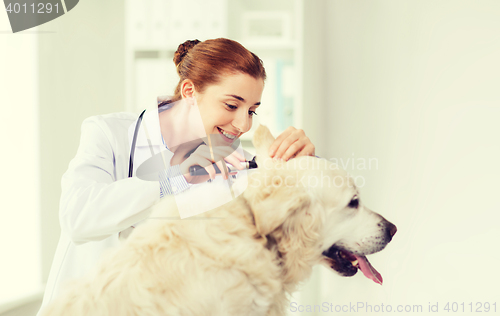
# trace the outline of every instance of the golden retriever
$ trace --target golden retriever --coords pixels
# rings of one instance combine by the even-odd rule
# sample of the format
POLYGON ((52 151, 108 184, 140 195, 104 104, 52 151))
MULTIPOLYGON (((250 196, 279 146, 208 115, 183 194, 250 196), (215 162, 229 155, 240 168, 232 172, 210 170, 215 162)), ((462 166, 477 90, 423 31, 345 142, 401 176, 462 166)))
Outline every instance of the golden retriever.
POLYGON ((260 126, 255 134, 254 140, 259 168, 249 175, 247 189, 233 201, 195 218, 180 220, 177 211, 174 199, 165 198, 152 208, 152 218, 135 230, 121 247, 111 252, 101 263, 93 276, 77 280, 58 298, 46 308, 44 315, 89 315, 96 316, 105 315, 136 316, 193 315, 285 315, 288 294, 296 290, 297 285, 308 278, 314 265, 323 263, 344 276, 353 276, 359 268, 367 277, 378 283, 383 282, 380 274, 370 265, 364 256, 384 249, 396 231, 396 227, 381 216, 365 207, 359 199, 357 190, 348 174, 329 161, 313 157, 300 157, 284 162, 273 162, 266 153, 274 139, 267 128, 260 126))

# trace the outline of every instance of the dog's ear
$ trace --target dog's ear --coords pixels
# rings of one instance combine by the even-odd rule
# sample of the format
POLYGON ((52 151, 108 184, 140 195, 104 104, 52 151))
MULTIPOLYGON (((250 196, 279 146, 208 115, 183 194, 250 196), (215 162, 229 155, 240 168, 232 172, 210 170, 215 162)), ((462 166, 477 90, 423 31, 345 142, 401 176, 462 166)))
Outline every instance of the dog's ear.
POLYGON ((254 190, 254 195, 250 203, 254 217, 257 230, 260 235, 265 236, 269 234, 283 224, 288 217, 310 205, 311 201, 309 194, 304 190, 294 187, 287 187, 282 177, 274 176, 271 181, 271 185, 266 186, 259 190, 254 190))
POLYGON ((251 206, 254 215, 257 231, 263 236, 267 235, 283 224, 287 217, 294 212, 310 204, 310 198, 306 191, 300 186, 296 186, 296 176, 283 173, 276 173, 275 170, 279 169, 283 170, 283 162, 274 162, 269 155, 269 149, 275 140, 270 131, 266 126, 260 125, 254 133, 253 142, 256 152, 256 157, 258 168, 258 173, 253 175, 250 185, 254 189, 244 191, 247 200, 251 206))
POLYGON ((254 134, 253 139, 253 144, 256 150, 256 158, 257 164, 260 168, 264 168, 269 165, 265 163, 267 159, 271 159, 269 155, 269 149, 272 144, 275 140, 270 131, 266 126, 260 124, 254 134))

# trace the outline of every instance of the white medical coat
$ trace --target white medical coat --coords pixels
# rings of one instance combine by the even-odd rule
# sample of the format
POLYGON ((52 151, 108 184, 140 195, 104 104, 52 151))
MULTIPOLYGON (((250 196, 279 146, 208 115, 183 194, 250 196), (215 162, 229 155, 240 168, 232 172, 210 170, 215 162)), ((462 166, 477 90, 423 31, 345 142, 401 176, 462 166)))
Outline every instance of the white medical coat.
MULTIPOLYGON (((131 113, 114 113, 86 118, 82 124, 80 144, 76 156, 71 162, 61 181, 62 190, 60 202, 59 218, 61 227, 61 233, 45 291, 42 308, 59 295, 61 288, 68 281, 85 275, 94 267, 105 252, 119 245, 118 233, 147 218, 150 212, 148 208, 160 200, 160 187, 158 182, 142 180, 136 177, 128 178, 129 159, 131 142, 138 115, 131 113)), ((143 130, 146 125, 155 153, 166 150, 162 143, 157 109, 152 109, 145 112, 137 138, 134 162, 134 170, 152 154, 143 130)), ((171 158, 172 152, 167 151, 171 158)))

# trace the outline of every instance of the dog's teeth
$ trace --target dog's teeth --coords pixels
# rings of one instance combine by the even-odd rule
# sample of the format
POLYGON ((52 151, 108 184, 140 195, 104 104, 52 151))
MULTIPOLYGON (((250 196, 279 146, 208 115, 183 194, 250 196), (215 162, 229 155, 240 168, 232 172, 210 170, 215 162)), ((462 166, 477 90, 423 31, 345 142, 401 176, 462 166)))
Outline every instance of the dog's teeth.
POLYGON ((358 260, 355 260, 351 262, 353 266, 357 267, 358 265, 358 260))

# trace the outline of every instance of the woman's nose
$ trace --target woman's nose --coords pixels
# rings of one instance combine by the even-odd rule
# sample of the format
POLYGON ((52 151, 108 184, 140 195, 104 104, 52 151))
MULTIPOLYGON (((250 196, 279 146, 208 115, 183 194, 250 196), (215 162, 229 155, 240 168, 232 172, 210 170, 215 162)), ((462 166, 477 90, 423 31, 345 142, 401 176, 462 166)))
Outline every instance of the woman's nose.
POLYGON ((246 133, 251 127, 251 121, 250 116, 248 113, 244 111, 240 111, 233 120, 232 125, 242 133, 246 133))

